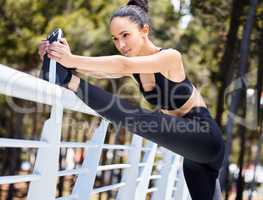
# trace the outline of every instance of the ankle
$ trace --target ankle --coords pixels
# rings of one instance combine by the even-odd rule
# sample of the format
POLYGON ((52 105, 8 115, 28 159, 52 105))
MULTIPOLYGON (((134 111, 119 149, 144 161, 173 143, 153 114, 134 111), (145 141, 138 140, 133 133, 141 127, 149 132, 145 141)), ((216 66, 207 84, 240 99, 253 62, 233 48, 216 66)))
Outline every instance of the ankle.
POLYGON ((80 78, 74 75, 72 75, 72 77, 69 83, 68 84, 68 88, 73 91, 76 92, 77 92, 80 84, 80 78))

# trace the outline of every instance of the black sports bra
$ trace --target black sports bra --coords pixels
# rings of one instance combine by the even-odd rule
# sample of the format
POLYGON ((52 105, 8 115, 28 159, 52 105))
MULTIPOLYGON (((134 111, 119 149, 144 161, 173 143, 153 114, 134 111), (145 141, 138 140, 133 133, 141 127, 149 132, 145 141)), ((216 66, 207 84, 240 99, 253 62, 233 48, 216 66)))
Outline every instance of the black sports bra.
POLYGON ((151 91, 144 91, 142 84, 140 80, 139 73, 134 73, 133 76, 137 81, 139 84, 140 90, 142 93, 144 97, 149 103, 157 106, 160 108, 168 110, 174 110, 180 108, 190 97, 193 91, 193 86, 186 76, 184 80, 180 82, 178 82, 172 81, 163 76, 159 71, 158 73, 154 73, 156 85, 155 86, 151 91))

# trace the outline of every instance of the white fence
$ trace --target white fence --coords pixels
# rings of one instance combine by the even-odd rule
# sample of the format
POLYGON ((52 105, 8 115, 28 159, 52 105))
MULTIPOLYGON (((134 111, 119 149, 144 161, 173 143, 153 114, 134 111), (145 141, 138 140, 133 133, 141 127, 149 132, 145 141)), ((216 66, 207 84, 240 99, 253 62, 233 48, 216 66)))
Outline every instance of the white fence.
POLYGON ((101 117, 85 104, 71 91, 30 75, 13 69, 4 65, 0 65, 0 93, 4 95, 49 105, 52 105, 50 118, 44 124, 41 135, 40 141, 20 140, 16 139, 0 138, 0 147, 11 148, 37 148, 37 156, 34 165, 33 173, 29 175, 0 176, 0 184, 6 184, 22 182, 30 182, 27 197, 28 200, 52 200, 56 199, 87 200, 92 199, 92 195, 111 190, 117 190, 117 200, 145 200, 148 193, 152 193, 151 199, 156 200, 185 200, 190 199, 183 175, 182 166, 182 160, 183 158, 163 148, 157 148, 157 144, 148 141, 146 146, 142 145, 142 138, 134 134, 130 145, 114 145, 104 144, 108 126, 110 122, 104 119, 100 123, 99 127, 95 129, 95 134, 90 140, 84 143, 72 142, 61 142, 61 132, 63 120, 63 110, 66 109, 91 115, 101 117), (59 171, 59 156, 60 148, 85 148, 85 157, 81 167, 76 169, 59 171), (98 188, 94 188, 94 184, 97 173, 101 171, 115 169, 123 169, 123 173, 121 182, 113 185, 108 185, 98 188), (106 165, 100 166, 99 161, 103 149, 117 149, 121 151, 127 151, 128 155, 128 159, 127 163, 106 165), (78 175, 70 196, 56 198, 57 177, 68 175, 78 175), (160 174, 152 174, 153 165, 157 165, 160 169, 160 174), (155 163, 155 155, 161 153, 163 160, 155 163), (149 188, 150 181, 154 181, 154 187, 149 188), (139 161, 143 151, 143 162, 139 161))

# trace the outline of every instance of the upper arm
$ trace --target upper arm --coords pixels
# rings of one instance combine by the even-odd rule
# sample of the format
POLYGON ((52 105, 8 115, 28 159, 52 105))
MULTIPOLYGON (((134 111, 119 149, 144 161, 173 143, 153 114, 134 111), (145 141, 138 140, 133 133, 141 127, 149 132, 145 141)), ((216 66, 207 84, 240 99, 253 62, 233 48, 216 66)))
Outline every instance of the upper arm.
POLYGON ((123 61, 124 69, 123 67, 124 72, 122 73, 152 73, 161 72, 178 68, 183 66, 182 63, 181 55, 179 51, 172 49, 168 49, 159 52, 155 54, 145 56, 127 57, 123 57, 123 61))
POLYGON ((126 76, 130 76, 133 74, 125 73, 118 74, 116 73, 106 73, 102 75, 101 74, 101 78, 110 78, 108 79, 121 78, 126 76))

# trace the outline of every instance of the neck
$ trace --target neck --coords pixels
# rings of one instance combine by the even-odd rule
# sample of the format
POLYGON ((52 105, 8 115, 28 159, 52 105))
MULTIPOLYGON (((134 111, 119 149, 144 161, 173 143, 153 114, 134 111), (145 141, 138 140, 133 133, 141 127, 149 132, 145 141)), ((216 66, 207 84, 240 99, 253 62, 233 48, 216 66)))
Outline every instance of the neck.
POLYGON ((149 40, 147 40, 145 44, 139 53, 138 56, 142 56, 151 55, 156 53, 160 51, 161 48, 156 46, 157 45, 155 45, 149 40))

